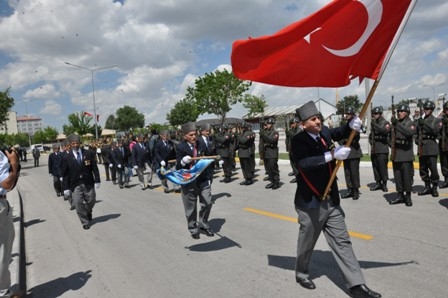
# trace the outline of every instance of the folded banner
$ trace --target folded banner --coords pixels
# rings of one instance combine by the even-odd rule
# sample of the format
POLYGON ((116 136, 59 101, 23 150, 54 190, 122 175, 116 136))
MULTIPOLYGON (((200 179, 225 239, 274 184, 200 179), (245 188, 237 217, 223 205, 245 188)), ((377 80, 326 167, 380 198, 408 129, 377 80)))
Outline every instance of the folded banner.
POLYGON ((408 10, 415 5, 416 0, 334 0, 315 13, 297 22, 292 24, 272 35, 234 41, 232 50, 231 63, 235 76, 240 79, 254 81, 273 85, 297 87, 340 87, 348 85, 352 79, 357 78, 361 79, 366 78, 377 79, 390 46, 408 10))
POLYGON ((157 170, 157 174, 160 179, 166 178, 172 182, 176 184, 183 185, 188 184, 194 181, 215 159, 206 159, 201 159, 196 162, 193 167, 189 169, 185 169, 175 170, 175 168, 169 169, 168 170, 163 167, 157 170))

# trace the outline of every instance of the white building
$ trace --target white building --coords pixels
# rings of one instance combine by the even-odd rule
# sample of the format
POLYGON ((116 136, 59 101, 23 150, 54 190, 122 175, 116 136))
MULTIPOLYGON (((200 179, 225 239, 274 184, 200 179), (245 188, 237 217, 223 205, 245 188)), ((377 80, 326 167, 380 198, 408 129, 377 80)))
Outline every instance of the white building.
POLYGON ((17 117, 17 128, 18 132, 25 133, 30 135, 34 135, 37 131, 41 131, 42 129, 42 120, 41 118, 30 115, 27 115, 23 116, 17 117))
POLYGON ((3 134, 17 134, 18 132, 17 120, 17 116, 16 112, 10 111, 8 114, 8 119, 5 124, 0 126, 0 133, 3 134))

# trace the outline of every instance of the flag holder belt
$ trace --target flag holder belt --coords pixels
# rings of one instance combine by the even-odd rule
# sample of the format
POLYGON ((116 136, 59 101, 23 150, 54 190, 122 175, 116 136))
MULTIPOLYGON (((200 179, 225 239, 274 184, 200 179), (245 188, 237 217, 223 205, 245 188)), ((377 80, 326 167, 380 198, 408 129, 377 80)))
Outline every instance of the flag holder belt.
POLYGON ((330 195, 328 194, 325 196, 324 196, 317 191, 317 190, 311 183, 305 175, 301 168, 298 166, 297 165, 298 170, 303 178, 305 182, 311 190, 316 196, 318 198, 321 200, 325 200, 330 198, 330 195))

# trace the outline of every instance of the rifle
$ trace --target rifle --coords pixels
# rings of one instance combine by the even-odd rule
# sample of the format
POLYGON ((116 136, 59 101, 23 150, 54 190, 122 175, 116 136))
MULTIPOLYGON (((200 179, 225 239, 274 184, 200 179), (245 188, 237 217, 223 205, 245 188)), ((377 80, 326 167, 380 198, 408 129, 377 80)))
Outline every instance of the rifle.
MULTIPOLYGON (((396 129, 395 125, 392 125, 391 134, 391 159, 392 161, 395 159, 396 153, 396 143, 395 145, 396 139, 396 129)), ((392 117, 395 118, 396 116, 396 114, 394 102, 394 97, 393 94, 391 98, 392 104, 391 106, 392 110, 392 117)))
MULTIPOLYGON (((371 119, 370 135, 371 141, 371 154, 375 154, 375 135, 373 127, 372 123, 373 124, 375 120, 376 119, 374 119, 372 114, 371 113, 371 118, 373 118, 373 119, 371 119)), ((373 106, 372 102, 371 105, 371 111, 373 107, 373 106)))
MULTIPOLYGON (((422 154, 423 140, 423 130, 421 126, 419 124, 418 126, 418 155, 420 158, 422 154)), ((423 119, 424 119, 423 103, 420 102, 420 108, 419 106, 420 112, 420 118, 423 119)))

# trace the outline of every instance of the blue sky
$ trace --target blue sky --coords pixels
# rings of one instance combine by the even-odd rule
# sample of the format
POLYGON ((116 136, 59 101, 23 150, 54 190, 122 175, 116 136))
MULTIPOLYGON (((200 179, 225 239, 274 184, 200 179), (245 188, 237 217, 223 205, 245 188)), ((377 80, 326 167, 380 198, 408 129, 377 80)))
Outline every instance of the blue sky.
MULTIPOLYGON (((125 105, 132 106, 145 115, 146 124, 153 122, 163 123, 167 112, 184 96, 187 86, 191 86, 197 77, 221 68, 229 68, 231 47, 234 40, 271 34, 291 23, 303 18, 327 4, 328 0, 250 0, 240 1, 178 0, 174 1, 106 0, 32 0, 28 1, 10 0, 0 0, 0 85, 1 91, 11 86, 11 94, 17 101, 13 109, 20 115, 27 113, 42 118, 44 124, 62 131, 62 125, 67 123, 67 114, 83 111, 93 112, 91 72, 64 64, 68 62, 92 69, 117 65, 115 68, 94 72, 95 99, 100 125, 104 125, 106 117, 125 105)), ((388 106, 392 95, 397 99, 417 97, 432 97, 448 91, 448 24, 446 20, 448 5, 445 0, 420 0, 415 9, 376 92, 373 101, 374 105, 388 106)), ((255 95, 264 95, 270 107, 300 104, 316 98, 318 94, 327 101, 335 102, 336 88, 285 88, 255 83, 249 92, 255 95)), ((338 91, 341 98, 348 95, 358 95, 362 101, 366 97, 364 86, 354 82, 338 91)), ((240 105, 236 105, 228 116, 241 117, 246 112, 240 105)), ((201 118, 215 117, 204 114, 201 118)))

